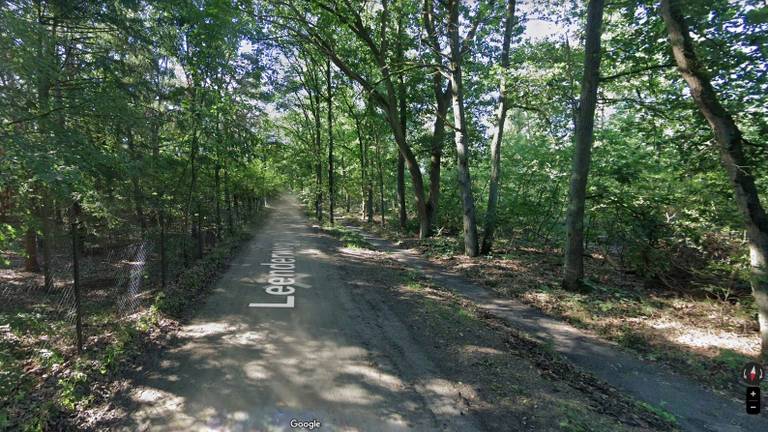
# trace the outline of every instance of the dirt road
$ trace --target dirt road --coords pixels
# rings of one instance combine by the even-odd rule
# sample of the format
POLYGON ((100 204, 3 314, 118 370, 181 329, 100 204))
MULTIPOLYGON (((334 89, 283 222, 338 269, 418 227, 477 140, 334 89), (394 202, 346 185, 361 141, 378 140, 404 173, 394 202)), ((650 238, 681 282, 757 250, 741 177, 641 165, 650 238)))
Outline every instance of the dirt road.
POLYGON ((385 251, 348 246, 309 224, 295 199, 289 196, 272 203, 268 219, 215 285, 210 296, 179 333, 176 342, 158 356, 149 356, 115 401, 122 421, 114 429, 129 431, 318 431, 365 432, 390 431, 564 431, 628 432, 672 430, 676 427, 623 394, 562 362, 547 347, 487 319, 448 291, 428 284, 422 271, 414 271, 385 251))
POLYGON ((289 197, 276 202, 268 222, 217 283, 209 300, 180 334, 180 343, 163 355, 156 366, 140 377, 130 393, 133 405, 123 430, 181 430, 262 431, 309 430, 313 423, 295 423, 318 421, 325 431, 424 431, 437 430, 480 431, 478 420, 463 407, 458 383, 445 379, 397 320, 369 320, 371 302, 361 301, 345 281, 334 256, 328 253, 330 238, 316 234, 308 225, 295 200, 289 197), (261 263, 282 264, 283 273, 268 274, 272 268, 261 263), (287 307, 293 296, 293 307, 287 307), (310 426, 300 430, 294 426, 310 426))

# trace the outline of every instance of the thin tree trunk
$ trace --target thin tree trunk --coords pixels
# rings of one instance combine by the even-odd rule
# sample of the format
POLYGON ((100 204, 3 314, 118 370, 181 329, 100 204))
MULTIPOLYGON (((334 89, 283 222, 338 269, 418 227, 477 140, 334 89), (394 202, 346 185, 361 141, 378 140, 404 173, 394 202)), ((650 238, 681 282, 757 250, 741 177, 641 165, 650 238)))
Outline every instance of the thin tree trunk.
POLYGON ((368 164, 369 164, 366 147, 363 137, 363 128, 361 119, 354 110, 354 106, 349 102, 348 106, 350 114, 354 119, 358 140, 360 156, 361 174, 360 178, 361 184, 361 191, 362 203, 361 207, 364 218, 369 222, 372 220, 372 194, 368 171, 368 164))
POLYGON ((366 188, 367 197, 366 198, 366 220, 369 224, 373 222, 373 187, 370 179, 369 178, 366 188))
MULTIPOLYGON (((52 19, 50 40, 46 31, 38 31, 37 49, 39 58, 37 85, 38 118, 37 123, 38 131, 41 137, 46 137, 51 129, 50 118, 47 114, 50 109, 50 92, 52 85, 52 71, 57 70, 52 64, 56 56, 54 47, 56 35, 56 20, 52 19)), ((37 234, 33 227, 28 227, 25 233, 25 271, 39 272, 40 268, 38 263, 37 234)), ((38 25, 44 28, 47 24, 44 19, 44 13, 42 3, 37 1, 38 17, 38 25)), ((43 189, 44 185, 34 185, 38 192, 43 189)), ((34 216, 37 210, 34 205, 31 209, 34 216)))
POLYGON ((445 134, 445 118, 447 114, 450 98, 450 87, 442 90, 442 75, 439 71, 435 73, 435 95, 437 106, 430 146, 429 185, 429 193, 427 207, 430 230, 433 230, 437 226, 440 194, 441 164, 445 134))
POLYGON ((430 230, 434 230, 438 222, 439 201, 440 195, 441 162, 445 133, 445 123, 449 105, 451 100, 451 90, 450 83, 443 89, 443 55, 435 29, 433 5, 431 1, 425 0, 423 4, 422 15, 423 26, 427 33, 427 37, 436 67, 432 75, 433 83, 433 92, 436 104, 436 109, 430 146, 429 187, 429 193, 427 205, 427 210, 430 230))
POLYGON ((405 161, 401 153, 398 152, 397 167, 397 181, 396 190, 398 206, 398 218, 399 226, 402 230, 405 228, 407 221, 405 194, 405 184, 404 179, 405 161))
POLYGON ((38 219, 41 223, 43 238, 42 248, 43 260, 44 287, 47 291, 53 287, 52 249, 53 245, 53 233, 54 229, 49 210, 51 208, 50 204, 46 204, 39 207, 39 212, 38 219))
POLYGON ((214 185, 215 203, 216 221, 215 219, 216 227, 216 238, 219 242, 222 238, 222 222, 220 196, 220 176, 221 166, 217 163, 214 169, 214 185))
POLYGON ((367 194, 367 184, 365 152, 365 147, 360 136, 359 127, 358 125, 358 136, 360 156, 360 160, 361 168, 360 173, 361 189, 360 187, 361 195, 361 212, 363 218, 367 218, 370 212, 368 207, 367 194))
POLYGON ((382 157, 381 144, 379 140, 378 131, 374 131, 374 136, 376 148, 377 164, 378 177, 380 214, 381 218, 381 227, 385 229, 386 221, 385 215, 386 213, 386 208, 384 190, 383 164, 382 157))
POLYGON ((32 272, 40 272, 40 267, 38 263, 37 236, 35 229, 31 227, 28 227, 25 233, 25 252, 26 256, 25 263, 25 271, 32 272))
POLYGON ((161 288, 165 288, 167 281, 167 267, 166 244, 166 225, 165 214, 162 206, 159 210, 160 236, 160 261, 161 283, 161 288))
POLYGON ((204 233, 202 223, 202 211, 201 206, 198 200, 196 209, 195 228, 193 228, 196 232, 196 257, 199 259, 203 257, 204 253, 204 233))
POLYGON ((229 234, 232 235, 234 232, 234 225, 232 203, 232 197, 230 191, 228 177, 228 172, 225 168, 224 175, 224 182, 225 202, 227 206, 227 221, 229 234))
POLYGON ((332 86, 331 65, 331 61, 327 60, 326 78, 327 90, 327 106, 328 136, 329 140, 328 149, 328 167, 329 199, 329 221, 332 226, 334 223, 334 207, 335 203, 334 186, 334 157, 333 152, 334 148, 333 135, 333 123, 332 100, 332 86))
POLYGON ((594 118, 599 80, 599 71, 601 56, 601 34, 604 0, 590 0, 587 12, 584 71, 581 84, 581 91, 578 118, 575 131, 575 140, 569 194, 569 202, 566 220, 566 233, 564 275, 563 285, 566 289, 575 290, 581 288, 584 275, 583 259, 584 251, 584 220, 587 180, 591 161, 591 153, 593 140, 594 118))
POLYGON ((322 144, 321 140, 322 126, 320 107, 320 91, 314 91, 307 86, 307 91, 309 95, 311 111, 314 122, 313 136, 316 162, 315 165, 315 217, 320 223, 323 219, 322 207, 323 191, 323 178, 322 155, 322 144))
POLYGON ((674 58, 696 104, 713 131, 720 150, 720 157, 734 192, 737 206, 742 214, 746 228, 751 260, 751 285, 758 311, 761 339, 761 358, 768 362, 768 217, 760 199, 752 170, 752 165, 743 151, 745 141, 740 130, 733 120, 733 115, 723 107, 709 79, 706 71, 697 58, 685 19, 680 9, 680 3, 675 0, 661 0, 661 14, 666 24, 674 58))
MULTIPOLYGON (((401 229, 404 229, 407 223, 407 218, 404 177, 405 159, 403 155, 399 152, 397 166, 397 194, 399 209, 399 225, 401 229)), ((404 75, 401 71, 397 77, 397 84, 399 120, 403 140, 407 142, 407 108, 406 91, 404 79, 404 75)), ((403 33, 402 18, 402 14, 399 14, 397 24, 396 55, 398 65, 398 69, 402 70, 404 58, 404 52, 402 44, 403 33)))
POLYGON ((75 307, 76 329, 76 346, 78 354, 82 352, 83 345, 82 324, 81 296, 80 289, 79 257, 80 251, 79 224, 79 216, 80 210, 79 203, 75 202, 72 207, 71 225, 72 251, 73 284, 75 307))
MULTIPOLYGON (((235 221, 238 226, 241 224, 242 220, 241 204, 240 195, 237 193, 233 193, 233 207, 234 211, 235 221)), ((266 198, 265 196, 265 200, 266 202, 266 198)))
MULTIPOLYGON (((186 206, 184 210, 184 228, 183 230, 185 234, 183 242, 183 255, 185 268, 189 263, 189 250, 188 236, 195 240, 195 227, 190 225, 190 216, 193 206, 193 201, 197 200, 195 194, 197 183, 196 159, 198 148, 198 134, 197 127, 199 119, 197 118, 193 127, 190 152, 190 169, 191 177, 186 206)), ((191 104, 193 112, 196 111, 197 101, 197 96, 198 92, 196 87, 192 87, 192 100, 191 104)))
POLYGON ((141 163, 141 157, 136 150, 134 141, 134 137, 132 129, 129 126, 126 132, 127 138, 128 149, 133 166, 130 172, 131 183, 133 190, 134 211, 141 230, 142 235, 146 233, 147 227, 143 204, 143 196, 140 183, 140 175, 141 171, 139 166, 141 163))
POLYGON ((508 0, 506 10, 504 34, 500 61, 502 70, 502 74, 500 78, 500 91, 496 122, 496 126, 491 145, 491 168, 487 209, 485 216, 484 231, 481 250, 482 255, 490 253, 492 248, 496 226, 499 180, 500 176, 500 161, 501 149, 508 106, 506 83, 506 74, 510 65, 509 54, 512 35, 514 27, 516 0, 508 0))
POLYGON ((463 96, 462 67, 462 46, 459 36, 459 0, 450 0, 449 5, 449 31, 451 54, 451 90, 453 102, 453 109, 455 128, 455 141, 457 152, 457 163, 459 190, 461 196, 463 212, 463 224, 465 255, 472 257, 477 256, 479 252, 474 202, 469 165, 467 127, 463 96))
POLYGON ((346 208, 345 206, 346 213, 350 213, 351 211, 351 196, 349 192, 345 188, 346 208))
POLYGON ((322 164, 319 160, 316 164, 316 188, 315 207, 316 219, 321 223, 323 219, 322 202, 323 193, 322 192, 323 185, 322 174, 322 164))
MULTIPOLYGON (((372 169, 370 159, 370 150, 369 146, 364 147, 365 153, 364 159, 366 164, 366 194, 367 194, 365 206, 366 208, 366 219, 368 223, 372 223, 374 215, 373 190, 373 181, 371 171, 372 169)), ((370 140, 369 143, 370 146, 370 140)))

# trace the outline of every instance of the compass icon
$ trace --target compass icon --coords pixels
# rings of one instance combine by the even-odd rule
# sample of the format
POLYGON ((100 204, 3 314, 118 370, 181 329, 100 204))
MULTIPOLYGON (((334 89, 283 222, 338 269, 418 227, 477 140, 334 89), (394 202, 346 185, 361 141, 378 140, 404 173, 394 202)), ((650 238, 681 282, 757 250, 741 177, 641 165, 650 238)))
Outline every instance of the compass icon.
POLYGON ((746 364, 742 370, 741 376, 744 381, 750 385, 754 385, 760 383, 765 377, 765 372, 762 366, 757 363, 751 362, 746 364))

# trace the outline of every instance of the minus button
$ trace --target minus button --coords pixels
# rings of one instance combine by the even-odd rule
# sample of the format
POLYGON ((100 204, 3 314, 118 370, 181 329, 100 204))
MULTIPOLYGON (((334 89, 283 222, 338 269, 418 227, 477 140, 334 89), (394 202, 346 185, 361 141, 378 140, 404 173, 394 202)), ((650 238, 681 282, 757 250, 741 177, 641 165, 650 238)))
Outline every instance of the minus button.
POLYGON ((749 414, 759 414, 760 412, 761 398, 760 387, 748 387, 746 393, 746 412, 749 414))

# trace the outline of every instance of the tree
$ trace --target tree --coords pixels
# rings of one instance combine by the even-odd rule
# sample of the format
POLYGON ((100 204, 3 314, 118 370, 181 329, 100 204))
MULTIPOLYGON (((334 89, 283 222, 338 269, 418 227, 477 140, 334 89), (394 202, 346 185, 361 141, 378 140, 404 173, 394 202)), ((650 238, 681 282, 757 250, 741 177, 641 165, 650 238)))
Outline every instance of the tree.
POLYGON ((332 226, 335 222, 334 217, 335 196, 334 189, 334 142, 333 105, 332 80, 332 72, 330 59, 326 61, 326 67, 327 103, 327 117, 328 139, 328 176, 329 198, 329 221, 332 226))
POLYGON ((699 61, 684 17, 677 0, 661 0, 661 14, 665 23, 674 59, 682 76, 688 85, 692 97, 713 132, 720 151, 720 158, 733 190, 738 208, 741 213, 747 232, 750 252, 751 280, 752 291, 758 308, 758 317, 761 334, 761 358, 768 360, 768 217, 760 199, 752 170, 753 163, 748 160, 744 152, 745 140, 731 113, 722 105, 711 83, 705 68, 699 61))
POLYGON ((459 186, 459 191, 461 196, 463 213, 464 250, 466 255, 473 257, 479 255, 475 210, 469 164, 468 127, 465 113, 463 81, 462 74, 463 50, 464 46, 459 36, 459 0, 450 0, 448 4, 448 31, 450 42, 450 52, 451 94, 453 102, 454 133, 457 155, 457 166, 459 186))
POLYGON ((435 26, 434 2, 430 0, 424 0, 422 10, 422 20, 432 60, 435 66, 432 75, 432 90, 435 103, 435 113, 430 141, 429 186, 429 194, 427 208, 431 228, 436 227, 439 207, 440 195, 441 167, 445 134, 445 123, 451 97, 450 84, 445 85, 444 72, 447 68, 444 64, 444 57, 435 26))
POLYGON ((276 21, 282 29, 298 41, 311 44, 334 63, 338 69, 350 79, 360 84, 382 111, 391 129, 399 151, 411 176, 420 228, 420 237, 426 237, 430 230, 423 185, 423 179, 416 156, 406 140, 406 132, 402 127, 400 114, 401 108, 392 73, 393 58, 390 54, 391 28, 390 3, 384 0, 381 9, 377 14, 378 31, 374 30, 356 7, 350 3, 339 4, 309 3, 301 1, 291 1, 281 2, 276 6, 284 8, 284 12, 274 13, 287 21, 276 21), (339 27, 347 29, 354 40, 373 63, 378 76, 372 76, 363 62, 349 61, 353 58, 345 58, 340 51, 338 37, 329 28, 339 27), (326 28, 319 28, 311 17, 318 17, 325 24, 326 28), (378 34, 378 42, 373 38, 378 34))
POLYGON ((510 63, 509 56, 510 46, 514 28, 516 0, 508 0, 504 21, 504 33, 500 58, 499 97, 495 128, 491 143, 491 164, 488 197, 481 250, 481 254, 487 254, 491 252, 497 220, 497 209, 500 172, 501 145, 503 138, 507 112, 509 107, 507 89, 507 75, 510 63))
POLYGON ((594 134, 594 117, 597 99, 601 53, 601 36, 604 0, 590 0, 587 10, 585 49, 585 56, 577 120, 575 131, 574 148, 566 224, 566 239, 564 251, 565 264, 563 286, 570 290, 580 289, 584 275, 583 259, 584 251, 584 219, 587 181, 589 172, 594 134))

